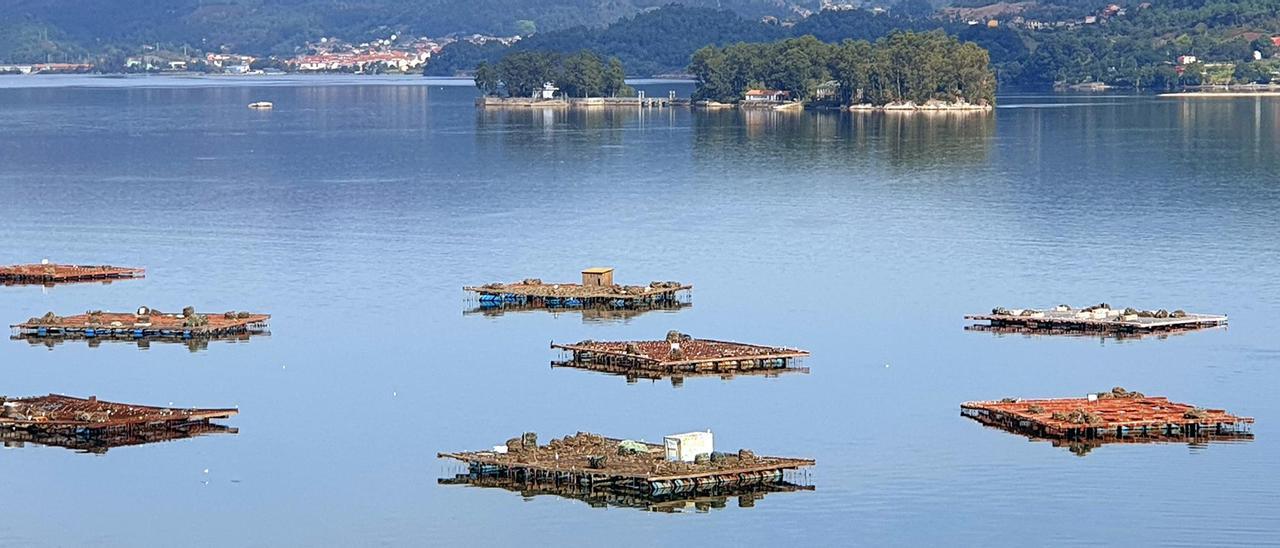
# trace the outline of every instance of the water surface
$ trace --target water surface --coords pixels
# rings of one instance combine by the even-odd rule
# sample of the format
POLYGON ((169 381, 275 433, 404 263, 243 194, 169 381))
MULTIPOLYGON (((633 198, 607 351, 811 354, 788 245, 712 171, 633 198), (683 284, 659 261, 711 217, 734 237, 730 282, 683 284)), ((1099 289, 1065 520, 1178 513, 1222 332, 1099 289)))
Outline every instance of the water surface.
MULTIPOLYGON (((273 314, 271 336, 192 352, 185 345, 63 344, 50 349, 15 341, 0 342, 1 393, 16 396, 56 392, 140 403, 239 407, 238 433, 111 450, 101 457, 36 446, 0 451, 0 488, 7 496, 0 545, 492 545, 815 544, 1072 544, 1261 545, 1280 539, 1278 400, 1280 346, 1272 320, 1280 311, 1280 102, 1265 97, 1192 102, 1141 95, 1008 95, 993 116, 908 116, 655 110, 476 112, 473 89, 453 81, 414 79, 13 79, 0 83, 0 263, 52 260, 145 266, 146 280, 54 287, 0 287, 0 321, 12 323, 50 311, 161 309, 254 310, 273 314), (709 428, 723 449, 815 458, 811 492, 769 494, 752 507, 669 514, 592 507, 574 500, 436 483, 460 470, 435 453, 488 447, 528 429, 545 439, 584 430, 657 441, 663 434, 709 428), (1108 445, 1082 456, 966 421, 957 406, 970 399, 1074 396, 1118 386, 1258 417, 1255 442, 1238 444, 1108 445), (813 352, 808 375, 642 381, 549 366, 552 340, 661 338, 671 328, 698 336, 802 347, 813 352), (692 308, 613 319, 533 312, 471 316, 461 286, 529 277, 566 281, 592 265, 614 265, 623 284, 672 279, 694 283, 692 308), (1098 303, 1231 314, 1230 328, 1161 339, 1032 338, 964 332, 962 314, 1003 307, 1098 303), (246 103, 273 100, 274 111, 252 111, 246 103)), ((651 96, 688 84, 647 83, 651 96)))

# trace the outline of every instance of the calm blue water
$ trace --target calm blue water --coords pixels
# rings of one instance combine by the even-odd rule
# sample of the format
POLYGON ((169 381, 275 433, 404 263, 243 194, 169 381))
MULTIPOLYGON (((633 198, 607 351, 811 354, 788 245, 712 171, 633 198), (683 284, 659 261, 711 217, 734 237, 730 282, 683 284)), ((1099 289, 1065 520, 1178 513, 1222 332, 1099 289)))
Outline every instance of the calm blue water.
MULTIPOLYGON (((717 545, 836 544, 985 545, 1067 544, 1256 545, 1280 543, 1279 400, 1280 348, 1273 319, 1280 313, 1280 102, 1270 99, 1183 101, 1144 96, 1015 95, 991 117, 901 117, 666 110, 585 112, 476 112, 473 89, 452 81, 408 80, 12 78, 0 80, 0 264, 50 260, 145 266, 147 279, 106 285, 0 288, 0 322, 93 309, 244 309, 274 314, 270 336, 193 352, 181 345, 65 344, 52 348, 0 341, 1 393, 16 396, 56 392, 162 405, 239 406, 238 434, 113 449, 101 457, 30 445, 0 451, 0 544, 11 545, 717 545), (655 441, 665 433, 712 428, 719 448, 816 458, 812 492, 769 494, 754 506, 670 515, 436 483, 460 470, 435 453, 487 447, 529 429, 546 439, 584 430, 655 441), (1081 456, 962 419, 957 405, 970 399, 1076 396, 1118 385, 1257 417, 1255 442, 1234 444, 1108 445, 1081 456), (697 335, 811 349, 808 375, 627 383, 623 378, 549 367, 551 340, 659 338, 672 328, 697 335), (695 284, 692 308, 613 321, 586 321, 578 314, 467 315, 462 285, 530 277, 570 281, 589 265, 614 265, 623 284, 675 279, 695 284), (1231 327, 1159 340, 1000 337, 963 331, 963 314, 993 307, 1100 302, 1231 314, 1231 327), (258 99, 276 102, 272 112, 244 108, 258 99)), ((688 85, 650 84, 651 96, 688 85)))

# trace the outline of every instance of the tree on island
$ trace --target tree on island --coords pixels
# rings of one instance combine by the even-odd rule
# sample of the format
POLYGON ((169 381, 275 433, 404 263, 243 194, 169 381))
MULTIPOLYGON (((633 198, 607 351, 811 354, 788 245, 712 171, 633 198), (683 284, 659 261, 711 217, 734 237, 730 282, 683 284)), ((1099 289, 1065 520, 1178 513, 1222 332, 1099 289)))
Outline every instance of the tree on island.
POLYGON ((509 97, 532 97, 541 91, 545 83, 550 83, 560 88, 565 95, 571 97, 605 97, 630 95, 632 90, 625 82, 625 70, 620 60, 612 57, 606 61, 592 51, 584 50, 567 56, 554 52, 533 51, 512 53, 502 58, 495 66, 483 63, 477 67, 475 79, 477 87, 487 94, 495 94, 500 89, 504 89, 509 97))
POLYGON ((497 70, 486 62, 481 62, 476 68, 474 79, 476 86, 486 95, 493 95, 497 93, 500 82, 497 70))
POLYGON ((879 105, 902 101, 922 103, 932 100, 963 101, 978 104, 994 104, 996 82, 987 51, 971 43, 964 43, 941 32, 898 32, 872 43, 849 39, 839 44, 828 44, 809 36, 770 43, 736 44, 720 48, 709 46, 694 52, 689 69, 698 79, 694 98, 728 102, 741 100, 749 89, 757 87, 786 91, 797 99, 836 102, 843 105, 867 103, 879 105), (837 91, 830 93, 833 84, 837 91))

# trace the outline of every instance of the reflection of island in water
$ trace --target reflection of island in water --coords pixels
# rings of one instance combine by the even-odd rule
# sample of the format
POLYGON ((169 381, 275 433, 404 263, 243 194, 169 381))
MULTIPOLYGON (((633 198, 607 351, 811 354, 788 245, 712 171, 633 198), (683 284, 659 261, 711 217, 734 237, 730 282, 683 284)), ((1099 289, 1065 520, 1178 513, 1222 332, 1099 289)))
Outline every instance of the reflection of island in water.
POLYGON ((250 338, 269 337, 271 332, 263 330, 251 332, 194 338, 144 338, 140 339, 120 337, 86 337, 64 338, 46 337, 24 334, 11 335, 11 340, 24 340, 32 346, 43 346, 50 350, 57 346, 67 343, 86 343, 91 348, 97 348, 105 344, 117 344, 122 345, 135 344, 139 350, 148 350, 154 344, 165 345, 186 346, 189 351, 193 353, 208 350, 210 342, 215 342, 235 344, 248 342, 250 338))
POLYGON ((783 367, 774 367, 717 372, 713 371, 702 372, 692 371, 683 371, 675 373, 616 365, 568 360, 556 360, 551 362, 552 368, 568 368, 615 376, 624 377, 629 385, 642 380, 658 381, 664 379, 669 379, 672 386, 678 388, 682 386, 686 378, 717 378, 727 381, 739 376, 748 376, 774 378, 790 373, 808 374, 811 368, 788 365, 783 367))
POLYGON ((501 475, 459 474, 452 478, 439 478, 438 483, 442 485, 463 485, 482 488, 496 488, 518 493, 526 499, 548 495, 582 501, 594 508, 619 507, 666 513, 703 512, 726 508, 732 503, 740 508, 751 508, 768 494, 801 491, 812 491, 815 487, 785 481, 741 486, 725 486, 695 493, 675 493, 659 496, 649 496, 610 489, 606 486, 584 487, 572 482, 526 481, 501 475))
POLYGON ((185 439, 214 434, 238 434, 238 428, 202 421, 188 423, 135 428, 130 430, 96 431, 54 431, 0 430, 0 439, 6 448, 23 447, 25 443, 69 449, 81 453, 102 454, 113 448, 140 445, 185 439))
POLYGON ((625 321, 646 313, 655 311, 668 312, 676 312, 691 307, 691 301, 665 301, 643 306, 615 307, 611 306, 597 307, 578 306, 574 307, 550 307, 538 304, 498 303, 483 302, 477 306, 464 311, 463 315, 478 315, 497 317, 509 313, 540 312, 555 315, 566 313, 581 314, 583 322, 608 322, 625 321))

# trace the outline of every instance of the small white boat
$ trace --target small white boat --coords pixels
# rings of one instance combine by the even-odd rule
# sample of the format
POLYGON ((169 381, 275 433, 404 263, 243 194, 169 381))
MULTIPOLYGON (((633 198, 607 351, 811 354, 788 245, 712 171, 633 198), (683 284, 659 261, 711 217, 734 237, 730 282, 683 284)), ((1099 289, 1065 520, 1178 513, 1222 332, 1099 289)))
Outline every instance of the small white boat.
POLYGON ((258 102, 249 103, 248 107, 252 109, 272 109, 274 105, 272 102, 266 101, 258 101, 258 102))

